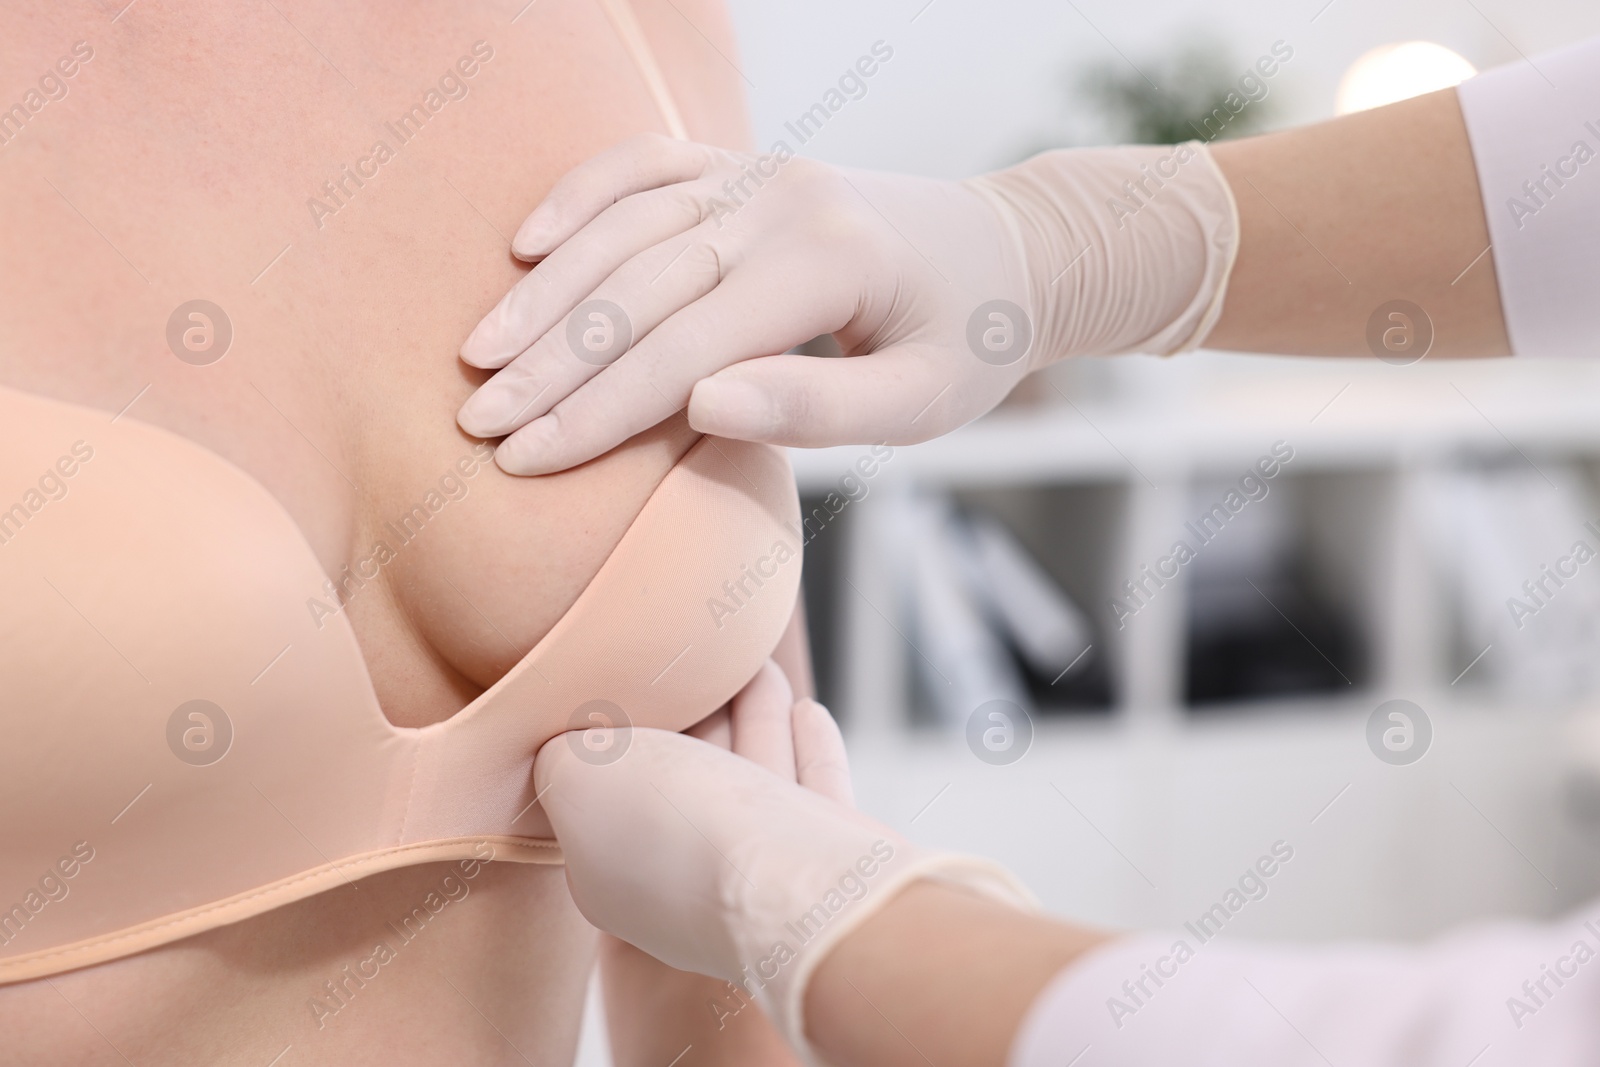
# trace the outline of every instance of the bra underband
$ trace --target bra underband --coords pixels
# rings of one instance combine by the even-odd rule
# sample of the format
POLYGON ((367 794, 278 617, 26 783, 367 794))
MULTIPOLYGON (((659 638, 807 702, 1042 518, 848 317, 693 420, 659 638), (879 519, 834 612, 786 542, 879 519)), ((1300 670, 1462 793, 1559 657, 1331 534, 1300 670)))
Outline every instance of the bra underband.
POLYGON ((559 864, 555 842, 540 839, 530 763, 541 743, 573 726, 628 719, 632 724, 680 730, 715 710, 751 678, 777 644, 794 608, 799 578, 798 503, 785 456, 771 447, 704 437, 667 475, 579 599, 519 664, 453 718, 421 728, 395 727, 384 716, 347 617, 309 609, 326 601, 326 575, 295 521, 263 485, 198 443, 145 423, 0 387, 0 703, 7 729, 0 751, 0 984, 115 959, 266 911, 375 872, 432 861, 485 858, 559 864))

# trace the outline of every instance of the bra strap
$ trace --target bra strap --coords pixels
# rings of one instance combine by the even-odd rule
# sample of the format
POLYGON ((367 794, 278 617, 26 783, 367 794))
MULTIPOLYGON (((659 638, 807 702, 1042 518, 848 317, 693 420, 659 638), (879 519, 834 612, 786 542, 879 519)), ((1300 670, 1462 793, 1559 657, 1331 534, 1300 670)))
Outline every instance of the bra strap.
POLYGON ((600 4, 628 52, 644 81, 671 136, 679 140, 690 140, 689 134, 651 46, 639 23, 629 0, 600 0, 600 4))

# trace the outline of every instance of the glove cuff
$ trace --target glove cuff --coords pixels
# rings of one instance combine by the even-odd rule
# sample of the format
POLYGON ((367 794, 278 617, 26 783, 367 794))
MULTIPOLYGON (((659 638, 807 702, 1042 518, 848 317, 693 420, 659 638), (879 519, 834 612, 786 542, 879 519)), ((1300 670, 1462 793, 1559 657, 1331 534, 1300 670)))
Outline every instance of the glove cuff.
POLYGON ((1001 218, 1026 263, 1035 334, 1031 363, 1036 367, 1071 356, 1143 352, 1168 355, 1200 346, 1218 319, 1238 247, 1239 217, 1231 189, 1205 145, 1197 141, 1179 145, 1076 149, 1046 152, 1010 169, 968 180, 962 184, 985 199, 1001 218))
POLYGON ((976 857, 951 853, 921 853, 895 870, 888 881, 876 887, 876 891, 822 930, 793 963, 783 980, 769 984, 757 994, 765 1011, 802 1061, 813 1067, 831 1067, 805 1037, 804 998, 815 970, 837 945, 891 902, 909 885, 922 878, 962 887, 1009 906, 1028 911, 1039 911, 1039 901, 1022 882, 1000 864, 976 857))

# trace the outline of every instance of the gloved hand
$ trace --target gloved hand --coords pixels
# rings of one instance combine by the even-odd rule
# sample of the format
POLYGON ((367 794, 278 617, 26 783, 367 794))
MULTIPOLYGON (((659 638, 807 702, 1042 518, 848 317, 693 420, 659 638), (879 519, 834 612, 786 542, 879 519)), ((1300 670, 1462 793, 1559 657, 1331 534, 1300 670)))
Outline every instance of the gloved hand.
POLYGON ((519 229, 512 251, 538 263, 478 325, 461 349, 464 362, 500 371, 462 406, 458 423, 475 436, 500 437, 497 462, 512 474, 548 473, 585 462, 688 405, 690 423, 704 433, 790 445, 920 441, 945 433, 994 407, 1028 371, 1070 355, 1179 351, 1200 344, 1216 320, 1237 243, 1238 217, 1228 185, 1202 145, 1067 150, 1046 153, 1011 169, 960 183, 843 169, 781 153, 756 157, 646 134, 611 149, 565 175, 519 229), (832 333, 847 358, 829 359, 780 354, 816 336, 832 333))
POLYGON ((828 951, 910 882, 923 876, 949 881, 1024 907, 1033 899, 1005 870, 986 861, 924 850, 849 807, 848 769, 841 739, 828 713, 812 700, 795 703, 781 671, 770 664, 734 702, 726 729, 734 751, 682 734, 635 727, 610 741, 627 747, 609 763, 593 760, 578 734, 560 735, 541 748, 535 767, 537 786, 564 853, 572 897, 588 921, 678 969, 719 977, 739 987, 727 998, 731 1008, 755 999, 800 1054, 815 1061, 804 1034, 804 991, 814 969, 828 951))

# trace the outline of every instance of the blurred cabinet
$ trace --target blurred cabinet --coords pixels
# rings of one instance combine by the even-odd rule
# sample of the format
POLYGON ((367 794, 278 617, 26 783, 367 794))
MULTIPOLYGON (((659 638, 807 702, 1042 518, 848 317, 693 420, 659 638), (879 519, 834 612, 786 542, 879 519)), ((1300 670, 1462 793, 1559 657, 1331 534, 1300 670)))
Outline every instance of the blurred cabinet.
MULTIPOLYGON (((1216 872, 1285 833, 1307 841, 1305 870, 1320 872, 1261 919, 1260 932, 1412 934, 1488 909, 1545 913, 1585 898, 1600 883, 1599 744, 1572 740, 1596 695, 1586 679, 1546 692, 1527 681, 1549 675, 1538 652, 1558 639, 1507 623, 1507 602, 1579 537, 1600 548, 1600 534, 1587 531, 1600 448, 1600 366, 1509 361, 1412 367, 1211 355, 1088 368, 1062 401, 1005 409, 940 440, 898 449, 845 494, 840 483, 864 448, 793 452, 803 503, 830 516, 808 548, 806 587, 823 697, 840 717, 857 758, 863 805, 911 833, 997 855, 1034 876, 1049 904, 1110 923, 1167 923, 1219 890, 1216 872), (1097 703, 1032 678, 1034 750, 1016 766, 990 768, 971 758, 960 722, 930 718, 921 689, 949 665, 929 663, 916 634, 912 564, 932 499, 999 520, 1092 620, 1094 667, 1102 673, 1097 703), (1399 697, 1428 710, 1439 748, 1417 767, 1389 767, 1367 749, 1366 720, 1381 703, 1399 697), (1038 826, 1083 815, 1070 856, 1040 839, 1038 826), (1457 498, 1480 483, 1494 489, 1463 511, 1457 498), (1162 565, 1181 540, 1196 550, 1188 562, 1162 565), (1108 840, 1137 858, 1143 875, 1103 847, 1108 840), (1348 785, 1332 816, 1311 819, 1348 785), (1057 804, 1066 782, 1080 813, 1057 804), (1276 448, 1280 460, 1270 479, 1259 473, 1276 448)), ((1600 562, 1550 598, 1572 616, 1600 616, 1600 562)), ((1565 639, 1583 659, 1587 630, 1567 624, 1565 639)))
MULTIPOLYGON (((1471 480, 1473 472, 1521 468, 1531 482, 1578 470, 1589 483, 1600 449, 1600 379, 1574 382, 1554 363, 1549 394, 1540 397, 1521 368, 1505 360, 1490 368, 1521 382, 1525 403, 1505 411, 1505 389, 1467 364, 1407 382, 1412 402, 1382 393, 1394 368, 1315 361, 1325 381, 1230 392, 1226 379, 1188 402, 1115 397, 996 413, 943 439, 898 449, 844 495, 839 482, 865 448, 792 452, 804 504, 816 512, 830 495, 842 505, 808 545, 807 592, 826 694, 851 729, 889 733, 918 721, 914 675, 920 654, 907 607, 916 591, 907 562, 920 539, 929 536, 916 501, 933 498, 1000 520, 1093 621, 1094 655, 1109 675, 1106 712, 1131 720, 1173 723, 1195 713, 1244 711, 1265 701, 1284 707, 1410 694, 1496 700, 1473 673, 1492 674, 1498 658, 1464 643, 1456 578, 1439 557, 1453 539, 1473 536, 1437 513, 1438 482, 1471 480), (1250 652, 1215 636, 1236 631, 1286 669, 1247 670, 1250 652), (1180 543, 1194 558, 1175 561, 1180 543)), ((1582 526, 1590 493, 1577 492, 1570 529, 1548 528, 1549 546, 1506 561, 1507 573, 1539 577, 1541 565, 1581 536, 1600 548, 1600 537, 1582 526)), ((1494 610, 1526 592, 1508 578, 1494 610)), ((1600 585, 1600 565, 1571 579, 1600 585)), ((1037 707, 1046 717, 1056 710, 1047 691, 1037 707)))

